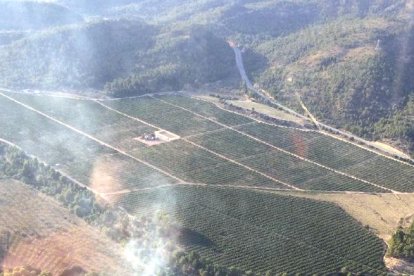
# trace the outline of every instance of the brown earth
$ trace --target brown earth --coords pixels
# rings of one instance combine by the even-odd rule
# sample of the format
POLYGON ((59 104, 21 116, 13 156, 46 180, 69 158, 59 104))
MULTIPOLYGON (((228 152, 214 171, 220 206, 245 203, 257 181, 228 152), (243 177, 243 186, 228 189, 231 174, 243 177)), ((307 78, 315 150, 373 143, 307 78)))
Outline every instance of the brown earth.
POLYGON ((25 184, 12 180, 0 180, 0 243, 1 269, 13 268, 19 266, 28 266, 50 272, 54 275, 59 275, 66 270, 77 267, 89 272, 106 272, 112 275, 130 275, 130 272, 126 271, 121 247, 110 240, 101 232, 91 227, 84 221, 75 216, 53 199, 33 190, 25 184))

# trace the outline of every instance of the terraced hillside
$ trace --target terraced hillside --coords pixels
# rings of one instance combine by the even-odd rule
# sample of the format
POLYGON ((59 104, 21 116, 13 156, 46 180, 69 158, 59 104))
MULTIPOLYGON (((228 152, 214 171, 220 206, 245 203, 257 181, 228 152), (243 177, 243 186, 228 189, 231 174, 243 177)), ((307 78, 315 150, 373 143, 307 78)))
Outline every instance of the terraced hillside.
MULTIPOLYGON (((3 105, 7 105, 10 111, 5 114, 13 114, 13 118, 3 122, 5 129, 12 130, 4 138, 24 147, 25 143, 18 137, 33 137, 14 128, 18 127, 9 122, 20 120, 18 116, 23 116, 22 120, 36 120, 30 125, 37 129, 36 124, 49 125, 50 133, 59 139, 59 135, 53 133, 64 131, 60 136, 65 142, 45 137, 42 142, 48 145, 54 141, 57 147, 64 147, 72 140, 73 145, 63 150, 73 157, 79 156, 85 159, 82 172, 78 173, 84 183, 88 183, 88 177, 93 169, 93 161, 88 162, 88 158, 96 160, 95 156, 110 154, 113 159, 125 159, 127 166, 137 167, 137 171, 148 171, 140 176, 154 174, 166 177, 163 182, 168 183, 172 182, 261 187, 277 189, 314 190, 325 191, 396 192, 413 192, 414 167, 315 131, 283 127, 261 123, 240 115, 223 110, 210 103, 180 96, 160 96, 108 101, 84 100, 21 94, 10 94, 1 98, 3 105), (142 135, 157 130, 167 130, 181 137, 177 140, 150 147, 134 139, 142 135), (66 139, 66 131, 70 134, 71 139, 66 139), (23 112, 15 112, 21 108, 23 112), (77 143, 78 139, 85 143, 77 143)), ((134 189, 158 185, 155 183, 134 183, 133 177, 126 177, 129 181, 118 190, 134 189)), ((68 163, 51 159, 48 163, 65 165, 70 173, 75 168, 68 163)), ((36 155, 48 150, 35 150, 31 152, 36 155)), ((30 151, 33 144, 25 147, 30 151)), ((147 177, 152 180, 160 178, 147 177)), ((42 144, 35 146, 41 148, 42 144)))
POLYGON ((0 121, 0 138, 11 142, 82 183, 132 214, 139 216, 162 212, 167 213, 180 228, 179 242, 188 250, 193 250, 223 266, 237 266, 243 269, 258 272, 268 271, 310 274, 314 273, 327 274, 346 267, 353 272, 365 272, 371 275, 383 275, 386 270, 383 263, 384 244, 336 205, 283 194, 287 191, 297 190, 305 195, 310 192, 382 193, 413 192, 414 167, 315 131, 261 123, 254 119, 224 110, 214 104, 178 95, 156 95, 117 100, 80 99, 57 96, 1 92, 0 97, 1 116, 0 121), (176 135, 180 138, 150 146, 135 138, 164 129, 176 135))

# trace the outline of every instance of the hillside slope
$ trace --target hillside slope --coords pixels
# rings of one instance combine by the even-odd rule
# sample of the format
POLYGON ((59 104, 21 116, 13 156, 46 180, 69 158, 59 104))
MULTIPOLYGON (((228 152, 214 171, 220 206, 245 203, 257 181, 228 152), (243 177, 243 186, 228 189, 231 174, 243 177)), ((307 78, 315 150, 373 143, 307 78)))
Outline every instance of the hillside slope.
POLYGON ((237 76, 233 52, 224 39, 216 36, 204 28, 196 26, 180 32, 161 32, 157 26, 149 25, 140 21, 120 20, 101 20, 82 25, 58 28, 30 36, 0 48, 0 81, 1 85, 23 88, 42 88, 53 89, 57 88, 96 89, 105 89, 112 95, 118 96, 133 95, 157 91, 181 90, 185 84, 195 85, 222 80, 232 75, 237 76))
POLYGON ((13 30, 35 30, 50 27, 69 24, 78 23, 83 21, 83 17, 78 14, 65 7, 55 3, 32 1, 19 1, 1 0, 0 3, 1 7, 0 12, 0 29, 13 30))
POLYGON ((98 230, 93 228, 70 212, 52 198, 44 195, 32 189, 27 185, 16 180, 1 179, 0 184, 0 193, 1 197, 0 210, 2 214, 0 221, 0 236, 1 242, 0 247, 1 271, 20 266, 29 266, 58 275, 76 266, 87 272, 100 271, 121 275, 125 273, 131 273, 125 267, 126 262, 123 255, 123 249, 98 230))
POLYGON ((55 88, 59 87, 86 88, 101 88, 104 83, 130 71, 135 64, 135 56, 138 51, 146 51, 152 46, 155 29, 142 22, 134 21, 98 21, 79 26, 63 27, 33 35, 0 48, 0 55, 2 76, 0 82, 6 86, 55 88))
POLYGON ((413 95, 414 85, 412 81, 414 57, 414 38, 412 25, 404 26, 404 21, 393 20, 382 17, 368 17, 370 18, 340 19, 326 24, 313 26, 290 35, 269 40, 259 44, 254 50, 267 60, 266 68, 254 65, 254 61, 250 65, 258 83, 270 92, 279 100, 302 112, 297 96, 298 94, 314 115, 321 120, 338 127, 346 129, 356 134, 372 139, 388 138, 397 140, 407 150, 413 150, 414 130, 410 99, 413 95))

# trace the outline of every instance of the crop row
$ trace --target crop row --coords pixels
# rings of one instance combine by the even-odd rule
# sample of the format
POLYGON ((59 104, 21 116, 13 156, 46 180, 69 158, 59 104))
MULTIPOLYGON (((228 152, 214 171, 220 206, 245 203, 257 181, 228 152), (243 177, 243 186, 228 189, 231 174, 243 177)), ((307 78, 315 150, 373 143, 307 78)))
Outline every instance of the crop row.
POLYGON ((152 164, 156 164, 156 166, 190 183, 199 183, 226 185, 259 186, 277 188, 287 188, 270 179, 260 175, 241 166, 237 165, 204 150, 194 146, 182 140, 172 142, 163 144, 153 147, 141 148, 135 151, 131 151, 132 155, 142 159, 152 164))
MULTIPOLYGON (((27 94, 14 94, 10 95, 17 100, 70 125, 78 129, 96 137, 109 144, 123 148, 130 148, 132 139, 140 136, 145 133, 153 132, 155 129, 144 124, 121 115, 106 108, 93 101, 89 101, 46 96, 39 96, 27 94)), ((134 145, 139 145, 139 142, 135 142, 134 145)))
POLYGON ((172 132, 181 136, 193 135, 202 132, 214 130, 220 128, 220 126, 208 120, 199 117, 189 112, 162 102, 156 99, 149 97, 143 97, 136 99, 128 99, 113 101, 108 101, 104 103, 110 106, 133 117, 137 117, 145 121, 172 132))
MULTIPOLYGON (((413 178, 414 180, 414 168, 408 165, 382 156, 347 142, 342 141, 313 131, 303 131, 291 128, 284 128, 260 123, 256 123, 238 127, 238 129, 275 146, 328 167, 347 173, 357 177, 380 185, 392 189, 405 192, 410 192, 414 191, 413 178)), ((161 96, 162 100, 181 106, 201 115, 206 116, 229 126, 236 125, 231 123, 227 123, 221 119, 226 113, 234 119, 231 120, 240 123, 235 117, 239 117, 241 120, 246 118, 220 109, 211 104, 186 97, 174 96, 161 96), (213 115, 216 113, 221 115, 219 116, 213 115)), ((359 190, 364 191, 368 191, 366 185, 356 185, 355 181, 351 181, 350 185, 359 190)), ((252 150, 241 144, 237 152, 242 154, 244 150, 252 150)), ((326 183, 324 189, 335 189, 333 183, 326 183)), ((255 146, 254 149, 262 150, 255 146)), ((218 139, 214 142, 218 143, 218 139)), ((379 191, 375 187, 374 190, 379 191)))
POLYGON ((240 130, 275 146, 331 168, 345 172, 365 180, 370 181, 385 187, 404 192, 410 192, 414 191, 413 178, 414 180, 414 167, 392 160, 356 146, 325 135, 314 132, 307 132, 291 129, 281 128, 259 123, 239 127, 240 130))
POLYGON ((36 113, 22 107, 0 96, 0 108, 2 111, 0 119, 1 138, 8 140, 23 148, 24 151, 39 158, 43 161, 68 174, 78 180, 86 184, 92 183, 99 186, 93 188, 102 188, 106 190, 105 183, 109 181, 108 178, 112 181, 117 182, 116 186, 110 188, 122 189, 136 187, 134 188, 153 186, 156 179, 161 179, 170 183, 174 181, 171 179, 162 175, 157 171, 143 164, 129 158, 125 157, 106 147, 101 145, 90 139, 52 121, 36 113))
POLYGON ((277 150, 267 145, 254 140, 235 131, 229 129, 218 132, 211 133, 192 138, 191 140, 213 151, 218 152, 241 163, 280 180, 287 182, 299 188, 313 190, 342 191, 386 192, 384 190, 358 180, 337 173, 277 150))
POLYGON ((160 209, 170 214, 170 219, 193 232, 193 236, 198 237, 182 242, 190 249, 195 250, 221 264, 238 266, 244 269, 262 272, 271 269, 277 272, 302 273, 309 276, 314 273, 325 274, 338 270, 345 266, 361 271, 370 271, 377 275, 384 273, 384 265, 382 261, 383 246, 380 240, 366 230, 338 207, 332 204, 294 197, 231 189, 225 189, 206 187, 176 187, 126 195, 120 203, 132 213, 143 213, 152 208, 160 209))
POLYGON ((189 97, 181 96, 157 96, 157 98, 167 102, 184 108, 196 113, 200 115, 214 120, 220 123, 230 126, 234 126, 244 124, 251 123, 254 121, 246 117, 235 114, 221 109, 211 103, 200 100, 195 100, 189 97))
MULTIPOLYGON (((102 107, 95 102, 25 95, 18 95, 18 100, 23 101, 35 108, 100 139, 107 143, 117 146, 134 156, 158 167, 188 182, 204 183, 209 184, 259 186, 287 189, 286 187, 270 179, 232 163, 182 141, 177 141, 152 147, 146 147, 138 141, 133 140, 135 135, 140 136, 135 132, 141 130, 143 124, 102 107), (81 113, 88 114, 94 124, 77 122, 76 117, 82 118, 81 113), (109 130, 105 133, 111 133, 121 136, 116 139, 103 135, 105 129, 109 130), (137 124, 125 127, 129 122, 137 124), (45 98, 44 103, 40 99, 45 98), (102 117, 98 116, 102 111, 102 117)), ((31 113, 26 116, 27 120, 20 125, 33 125, 33 133, 30 137, 39 132, 44 133, 50 124, 55 126, 45 140, 56 141, 57 137, 61 137, 58 150, 50 145, 44 147, 41 152, 32 153, 41 158, 46 153, 51 153, 55 159, 45 158, 47 162, 59 163, 68 173, 89 184, 89 179, 96 170, 97 164, 103 164, 107 169, 100 171, 112 181, 119 183, 117 188, 141 188, 170 182, 170 178, 165 179, 156 171, 131 159, 127 163, 116 160, 111 163, 104 154, 112 151, 83 136, 76 133, 14 103, 15 109, 31 113), (32 122, 38 118, 42 120, 41 126, 32 122), (107 150, 101 154, 100 150, 107 150), (98 149, 94 150, 97 145, 98 149)), ((30 150, 43 146, 43 142, 35 146, 35 140, 28 139, 32 144, 30 150)), ((15 122, 19 119, 14 119, 10 122, 15 122)), ((14 134, 10 137, 14 138, 14 134)))
MULTIPOLYGON (((84 101, 51 97, 41 97, 34 95, 14 95, 13 97, 31 106, 104 141, 112 145, 118 146, 135 156, 148 162, 188 182, 228 185, 241 185, 262 186, 276 188, 287 188, 274 181, 216 156, 182 141, 178 141, 159 145, 155 147, 147 147, 132 139, 145 133, 146 125, 121 115, 102 106, 92 101, 84 101)), ((149 97, 144 97, 134 100, 109 101, 106 103, 128 109, 132 115, 161 127, 166 125, 168 130, 181 134, 183 129, 179 125, 187 126, 191 133, 200 127, 204 130, 212 130, 212 126, 221 127, 207 120, 201 119, 186 111, 181 110, 149 97), (200 122, 210 126, 206 128, 200 122)))

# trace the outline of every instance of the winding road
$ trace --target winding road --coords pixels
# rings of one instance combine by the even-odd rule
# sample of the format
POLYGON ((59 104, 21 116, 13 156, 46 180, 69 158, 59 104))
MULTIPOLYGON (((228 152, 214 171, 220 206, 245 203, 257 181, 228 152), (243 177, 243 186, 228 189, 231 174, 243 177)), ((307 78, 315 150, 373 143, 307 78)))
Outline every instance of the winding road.
MULTIPOLYGON (((330 132, 335 133, 348 138, 354 140, 354 142, 339 138, 336 136, 320 131, 324 134, 341 140, 355 145, 364 149, 380 155, 393 160, 410 166, 414 166, 406 162, 399 160, 388 155, 391 153, 385 152, 379 148, 374 146, 371 142, 355 135, 333 127, 323 123, 317 120, 310 112, 306 106, 302 103, 304 108, 310 115, 311 119, 320 130, 322 129, 330 132), (375 148, 375 150, 362 146, 357 143, 361 143, 365 145, 369 145, 375 148)), ((276 106, 286 112, 306 120, 309 120, 309 118, 281 104, 273 99, 267 95, 266 91, 256 88, 252 83, 247 74, 245 69, 241 50, 233 43, 229 43, 233 50, 235 54, 236 64, 238 68, 240 75, 242 79, 245 83, 248 89, 254 93, 260 98, 276 106)), ((411 158, 410 160, 414 162, 411 158)))

